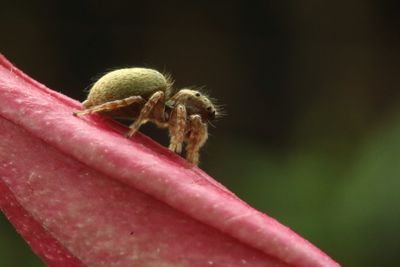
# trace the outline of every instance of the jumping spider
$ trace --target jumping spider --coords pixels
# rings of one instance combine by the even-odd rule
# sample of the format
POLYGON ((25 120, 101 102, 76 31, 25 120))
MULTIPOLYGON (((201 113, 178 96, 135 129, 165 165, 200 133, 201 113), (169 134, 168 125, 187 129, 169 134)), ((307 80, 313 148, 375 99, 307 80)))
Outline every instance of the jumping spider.
POLYGON ((172 82, 169 76, 165 76, 156 70, 144 68, 126 68, 109 72, 100 78, 91 88, 87 98, 83 103, 84 110, 74 112, 74 115, 80 116, 93 113, 97 113, 116 118, 133 118, 136 120, 129 126, 130 130, 126 135, 128 138, 134 135, 139 129, 141 125, 151 121, 161 128, 168 128, 170 139, 169 149, 180 154, 182 150, 182 144, 186 142, 186 157, 188 161, 197 165, 199 161, 199 150, 205 143, 208 137, 207 125, 210 121, 214 120, 219 113, 215 104, 206 96, 197 90, 187 89, 182 89, 172 94, 172 82))

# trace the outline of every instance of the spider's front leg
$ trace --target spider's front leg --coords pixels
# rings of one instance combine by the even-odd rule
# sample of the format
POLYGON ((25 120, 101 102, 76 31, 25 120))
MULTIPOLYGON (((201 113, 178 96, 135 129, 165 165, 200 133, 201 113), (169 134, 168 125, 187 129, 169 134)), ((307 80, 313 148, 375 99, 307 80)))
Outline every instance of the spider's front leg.
POLYGON ((207 124, 202 122, 200 115, 191 115, 188 121, 187 134, 186 159, 192 163, 198 165, 199 161, 199 152, 200 148, 204 145, 208 137, 208 129, 207 124))
POLYGON ((141 125, 145 123, 150 119, 150 118, 152 114, 154 118, 159 120, 163 120, 164 114, 164 109, 165 95, 163 91, 157 91, 152 95, 143 107, 139 115, 133 124, 129 126, 130 130, 129 131, 126 135, 128 138, 131 137, 137 132, 141 125))
POLYGON ((181 153, 182 149, 182 145, 185 136, 186 122, 187 113, 186 115, 186 109, 184 105, 178 104, 172 111, 170 115, 169 122, 169 128, 170 142, 169 149, 174 152, 181 153))

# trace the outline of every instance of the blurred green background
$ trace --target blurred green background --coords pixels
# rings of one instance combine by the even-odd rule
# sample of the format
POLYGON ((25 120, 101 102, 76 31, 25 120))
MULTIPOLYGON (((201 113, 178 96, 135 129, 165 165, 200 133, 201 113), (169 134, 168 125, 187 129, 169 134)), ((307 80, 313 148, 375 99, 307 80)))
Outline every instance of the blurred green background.
MULTIPOLYGON (((400 2, 395 0, 369 1, 355 0, 339 1, 127 1, 2 1, 0 11, 0 51, 25 72, 46 85, 76 99, 83 100, 92 78, 112 67, 145 66, 169 72, 175 77, 177 87, 192 85, 204 86, 223 105, 228 115, 215 123, 216 127, 210 129, 211 137, 202 152, 202 168, 250 204, 282 222, 316 245, 344 266, 396 266, 400 247, 400 89, 400 2)), ((1 214, 0 223, 0 266, 44 266, 1 214)), ((148 125, 144 131, 159 142, 167 144, 166 134, 148 125)))

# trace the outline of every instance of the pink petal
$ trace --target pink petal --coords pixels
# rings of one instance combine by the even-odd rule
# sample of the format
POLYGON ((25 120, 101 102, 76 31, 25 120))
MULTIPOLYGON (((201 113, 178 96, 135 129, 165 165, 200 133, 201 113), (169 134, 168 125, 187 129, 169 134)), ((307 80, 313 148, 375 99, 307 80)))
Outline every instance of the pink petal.
POLYGON ((55 92, 36 82, 11 65, 4 57, 0 56, 0 184, 0 207, 38 255, 50 266, 340 266, 320 250, 275 220, 253 209, 202 171, 139 133, 131 141, 122 136, 127 130, 118 124, 95 115, 79 118, 72 116, 72 112, 80 108, 80 103, 55 92))

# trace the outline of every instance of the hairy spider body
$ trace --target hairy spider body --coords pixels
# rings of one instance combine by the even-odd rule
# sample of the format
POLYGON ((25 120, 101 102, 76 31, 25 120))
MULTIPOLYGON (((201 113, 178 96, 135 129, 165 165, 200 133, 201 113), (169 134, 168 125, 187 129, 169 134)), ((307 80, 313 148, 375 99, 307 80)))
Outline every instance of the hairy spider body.
POLYGON ((161 128, 168 128, 170 137, 170 142, 169 149, 181 154, 183 142, 187 143, 186 150, 186 157, 189 162, 196 164, 199 162, 199 151, 206 141, 208 136, 207 123, 215 118, 217 114, 217 109, 210 99, 198 91, 190 89, 181 89, 172 95, 172 81, 156 70, 144 68, 127 68, 113 71, 106 74, 97 81, 91 88, 87 98, 83 103, 84 110, 74 112, 75 115, 80 116, 92 113, 96 113, 117 118, 124 118, 135 119, 131 125, 127 137, 133 136, 139 129, 141 125, 149 121, 154 123, 161 128))
POLYGON ((94 83, 90 90, 87 98, 83 103, 84 107, 89 110, 94 108, 94 107, 103 105, 103 107, 95 112, 101 113, 100 114, 118 118, 125 118, 130 119, 135 118, 139 115, 141 110, 146 102, 153 94, 159 91, 163 92, 168 97, 170 93, 172 82, 162 74, 155 70, 143 68, 128 68, 126 69, 121 69, 110 72, 101 77, 98 81, 94 83), (104 109, 106 103, 111 103, 104 109))

